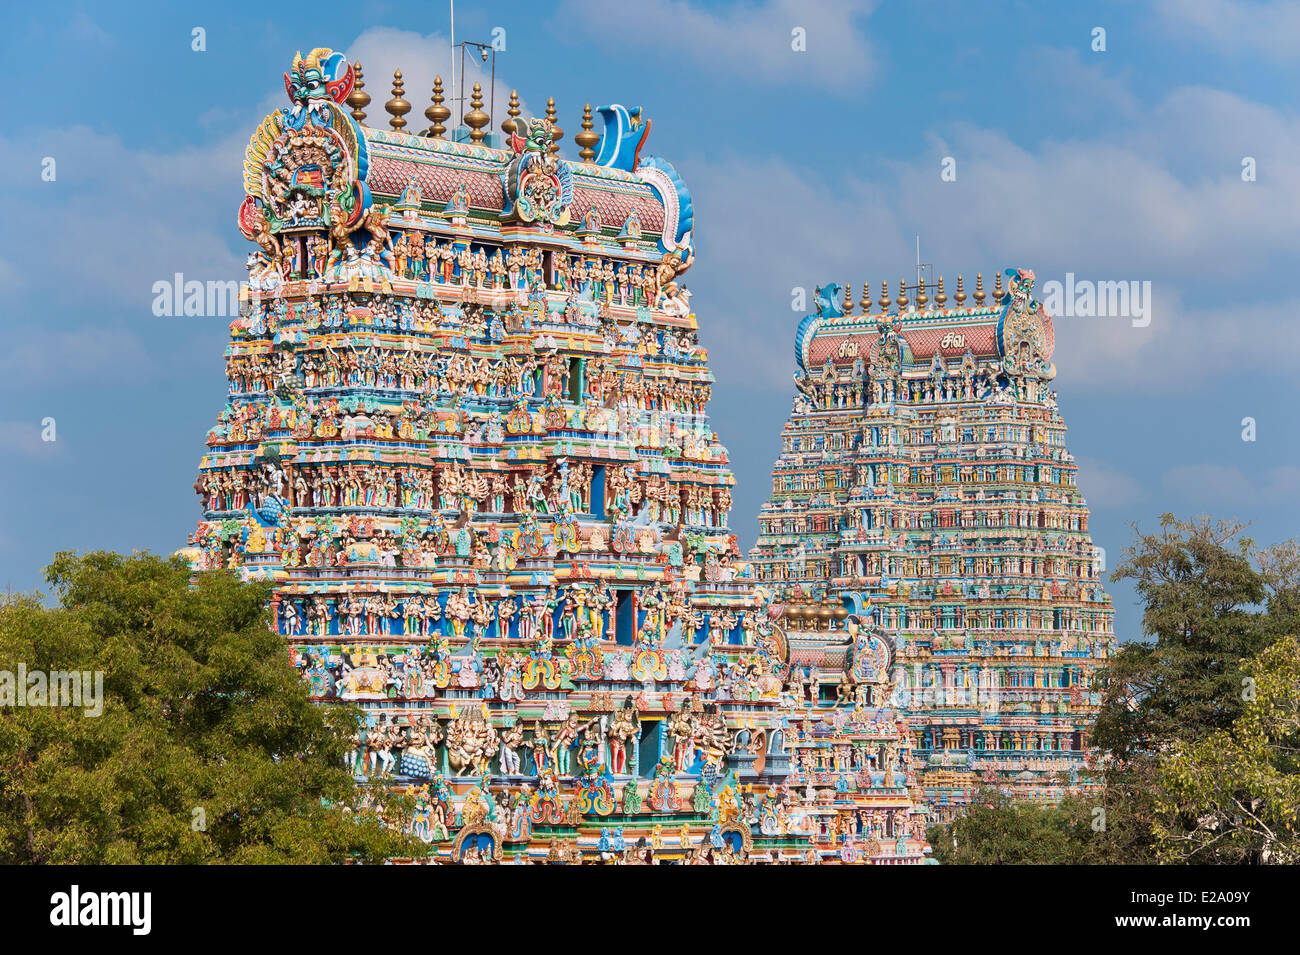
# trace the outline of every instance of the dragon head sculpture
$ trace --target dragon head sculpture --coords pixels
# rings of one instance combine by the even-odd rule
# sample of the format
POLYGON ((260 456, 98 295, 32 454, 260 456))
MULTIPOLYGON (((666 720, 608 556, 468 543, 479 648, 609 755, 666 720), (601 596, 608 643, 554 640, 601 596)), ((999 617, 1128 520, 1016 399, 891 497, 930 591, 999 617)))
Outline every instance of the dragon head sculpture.
POLYGON ((284 74, 285 90, 294 105, 293 113, 311 112, 328 100, 341 104, 351 92, 355 77, 353 66, 347 62, 343 54, 328 48, 313 48, 305 58, 299 51, 294 57, 290 71, 284 74))

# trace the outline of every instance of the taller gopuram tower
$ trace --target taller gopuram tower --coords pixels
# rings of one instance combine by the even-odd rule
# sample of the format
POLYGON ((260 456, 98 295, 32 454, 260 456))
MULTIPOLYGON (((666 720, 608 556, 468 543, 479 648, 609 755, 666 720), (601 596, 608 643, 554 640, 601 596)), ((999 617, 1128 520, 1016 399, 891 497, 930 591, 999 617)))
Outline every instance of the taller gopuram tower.
POLYGON ((812 698, 832 695, 845 667, 827 649, 849 641, 845 629, 876 648, 893 673, 893 704, 907 717, 923 800, 932 818, 949 819, 984 785, 1030 799, 1050 800, 1090 783, 1089 729, 1101 700, 1094 673, 1114 648, 1112 603, 1100 584, 1097 553, 1088 532, 1088 514, 1050 380, 1055 376, 1053 320, 1033 297, 1034 273, 1010 268, 987 294, 980 275, 970 302, 960 276, 951 303, 939 278, 937 285, 900 286, 894 300, 883 285, 876 304, 865 285, 857 315, 849 292, 836 285, 818 290, 816 313, 805 318, 796 330, 796 394, 751 557, 757 579, 781 597, 795 677, 812 698))
MULTIPOLYGON (((712 378, 681 276, 694 262, 691 195, 670 163, 640 155, 651 125, 638 108, 601 107, 602 136, 585 110, 578 162, 560 157, 553 115, 525 119, 514 95, 500 137, 490 132, 479 88, 452 139, 438 80, 424 132, 408 131, 399 71, 385 130, 367 124, 358 67, 327 48, 296 57, 284 81, 292 104, 263 121, 247 147, 239 230, 257 246, 226 356, 229 392, 195 484, 206 510, 186 552, 196 570, 225 567, 274 583, 274 619, 316 700, 358 702, 369 716, 351 759, 355 774, 377 790, 412 791, 419 807, 410 827, 428 843, 430 861, 667 859, 701 861, 920 861, 922 846, 903 791, 881 773, 870 811, 832 808, 831 776, 792 796, 791 754, 806 734, 787 728, 781 680, 789 661, 785 638, 727 528, 733 475, 706 413, 712 378)), ((893 728, 862 714, 846 732, 875 741, 893 728)))

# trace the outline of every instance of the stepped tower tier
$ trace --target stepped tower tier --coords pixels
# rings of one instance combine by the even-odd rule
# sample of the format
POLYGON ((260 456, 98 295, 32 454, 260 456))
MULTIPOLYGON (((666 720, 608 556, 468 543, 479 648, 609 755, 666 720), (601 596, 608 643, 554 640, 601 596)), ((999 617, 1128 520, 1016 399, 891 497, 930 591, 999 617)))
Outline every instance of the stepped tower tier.
POLYGON ((888 645, 895 704, 906 714, 925 803, 933 819, 951 818, 980 786, 993 786, 1026 798, 1051 799, 1091 783, 1088 730, 1101 700, 1095 673, 1115 647, 1112 606, 1099 578, 1099 562, 1053 390, 1053 320, 1033 297, 1034 274, 1009 268, 988 299, 979 275, 972 304, 967 302, 961 277, 951 306, 941 284, 902 288, 892 303, 885 288, 875 309, 866 290, 860 315, 838 284, 818 290, 816 312, 803 319, 796 332, 795 398, 772 474, 772 494, 759 513, 759 536, 750 556, 756 578, 780 598, 796 679, 814 683, 825 668, 825 646, 844 640, 846 619, 888 645))
POLYGON ((480 98, 448 139, 440 80, 423 135, 404 129, 411 108, 396 72, 389 130, 360 124, 369 97, 355 89, 355 69, 342 54, 323 48, 296 57, 284 81, 291 103, 262 122, 246 150, 239 230, 256 245, 225 360, 230 389, 195 482, 205 513, 185 552, 197 570, 223 567, 274 583, 273 616, 314 699, 361 704, 368 716, 350 765, 377 792, 410 791, 419 805, 411 827, 429 844, 432 861, 644 859, 645 854, 689 861, 920 861, 923 843, 904 806, 817 840, 825 821, 790 793, 791 757, 781 679, 789 664, 785 635, 728 529, 733 473, 706 413, 713 380, 682 275, 694 264, 692 195, 670 162, 640 156, 650 124, 639 108, 600 107, 604 136, 582 134, 583 162, 559 157, 553 117, 525 117, 513 95, 507 140, 492 132, 480 98), (868 841, 872 823, 898 839, 868 841))

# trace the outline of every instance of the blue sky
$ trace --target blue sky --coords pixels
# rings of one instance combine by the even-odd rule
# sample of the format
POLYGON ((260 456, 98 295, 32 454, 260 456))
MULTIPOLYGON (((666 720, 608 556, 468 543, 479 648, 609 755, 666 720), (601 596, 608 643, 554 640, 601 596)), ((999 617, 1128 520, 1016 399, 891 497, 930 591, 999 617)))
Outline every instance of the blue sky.
MULTIPOLYGON (((672 160, 695 195, 698 261, 686 278, 718 381, 711 410, 739 478, 732 523, 748 546, 791 398, 793 287, 870 279, 873 291, 913 273, 914 240, 947 281, 1022 265, 1049 279, 1152 282, 1152 323, 1140 329, 1124 318, 1057 318, 1058 393, 1097 539, 1114 564, 1136 521, 1151 528, 1162 511, 1243 518, 1264 543, 1296 535, 1298 296, 1293 280, 1300 222, 1300 124, 1295 101, 1300 23, 1296 5, 1228 0, 1128 3, 604 2, 457 4, 457 38, 487 41, 504 27, 498 90, 518 89, 529 114, 555 96, 569 156, 583 102, 641 105, 655 124, 646 150, 672 160), (942 158, 956 159, 957 181, 940 180, 942 158), (1256 419, 1256 441, 1241 440, 1244 417, 1256 419), (806 53, 790 49, 793 29, 806 32, 806 53), (1256 181, 1242 181, 1243 158, 1255 159, 1256 181), (1105 29, 1106 51, 1092 50, 1094 27, 1105 29)), ((396 66, 404 71, 413 120, 425 109, 432 73, 449 74, 445 3, 318 3, 290 9, 250 3, 194 5, 43 3, 12 9, 0 46, 10 74, 0 164, 8 207, 0 245, 0 584, 29 590, 56 549, 175 550, 201 514, 190 484, 225 392, 222 358, 228 319, 154 317, 152 285, 178 272, 197 280, 242 278, 247 245, 234 230, 243 148, 257 121, 284 101, 281 78, 295 50, 329 45, 363 61, 374 122, 396 66), (40 440, 44 418, 55 418, 56 441, 40 440), (206 51, 191 50, 193 28, 206 30, 206 51), (55 159, 55 181, 41 179, 44 158, 55 159)), ((1126 587, 1112 585, 1121 638, 1137 634, 1141 615, 1126 587)))

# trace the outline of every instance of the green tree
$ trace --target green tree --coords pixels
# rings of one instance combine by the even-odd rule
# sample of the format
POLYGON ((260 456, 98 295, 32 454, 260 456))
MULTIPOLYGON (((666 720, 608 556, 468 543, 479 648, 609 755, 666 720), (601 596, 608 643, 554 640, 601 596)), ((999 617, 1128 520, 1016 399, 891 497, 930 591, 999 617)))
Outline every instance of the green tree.
POLYGON ((1106 862, 1105 847, 1097 838, 1097 827, 1105 824, 1104 817, 1096 813, 1093 802, 1084 797, 1066 797, 1059 805, 1046 806, 1016 801, 994 790, 981 790, 965 812, 949 824, 930 826, 927 835, 934 850, 934 857, 939 863, 964 865, 1031 864, 1047 865, 1092 864, 1106 862))
POLYGON ((1270 596, 1264 573, 1255 565, 1252 541, 1241 537, 1242 525, 1234 522, 1180 521, 1166 513, 1156 533, 1138 535, 1111 579, 1132 581, 1145 606, 1142 634, 1149 639, 1125 644, 1111 662, 1106 677, 1110 691, 1092 732, 1092 741, 1121 761, 1152 752, 1173 739, 1188 738, 1230 726, 1242 710, 1241 687, 1243 665, 1277 636, 1266 614, 1259 609, 1270 596))
POLYGON ((1182 743, 1159 757, 1154 830, 1159 858, 1167 862, 1300 864, 1300 696, 1300 639, 1288 636, 1273 643, 1246 666, 1243 710, 1229 730, 1219 730, 1198 740, 1182 743))
MULTIPOLYGON (((45 572, 60 605, 48 608, 37 595, 13 597, 0 604, 0 668, 14 673, 21 662, 29 673, 78 670, 102 673, 102 716, 65 706, 0 708, 0 863, 338 863, 346 860, 373 861, 413 853, 418 843, 365 807, 342 760, 361 715, 351 708, 314 706, 304 692, 281 637, 270 630, 266 584, 243 583, 227 572, 204 573, 193 584, 185 562, 146 554, 127 557, 101 551, 80 556, 60 552, 45 572)), ((392 804, 389 821, 399 819, 403 805, 392 804)))
POLYGON ((1104 788, 1099 798, 1106 809, 1107 827, 1099 836, 1113 862, 1148 863, 1173 858, 1158 855, 1156 832, 1164 777, 1159 768, 1159 755, 1197 738, 1229 728, 1243 711, 1242 687, 1250 660, 1296 623, 1296 560, 1293 542, 1262 550, 1242 534, 1242 523, 1207 519, 1179 520, 1166 513, 1155 533, 1138 533, 1112 578, 1132 581, 1144 604, 1143 639, 1123 645, 1103 675, 1108 689, 1090 740, 1104 751, 1104 788))

